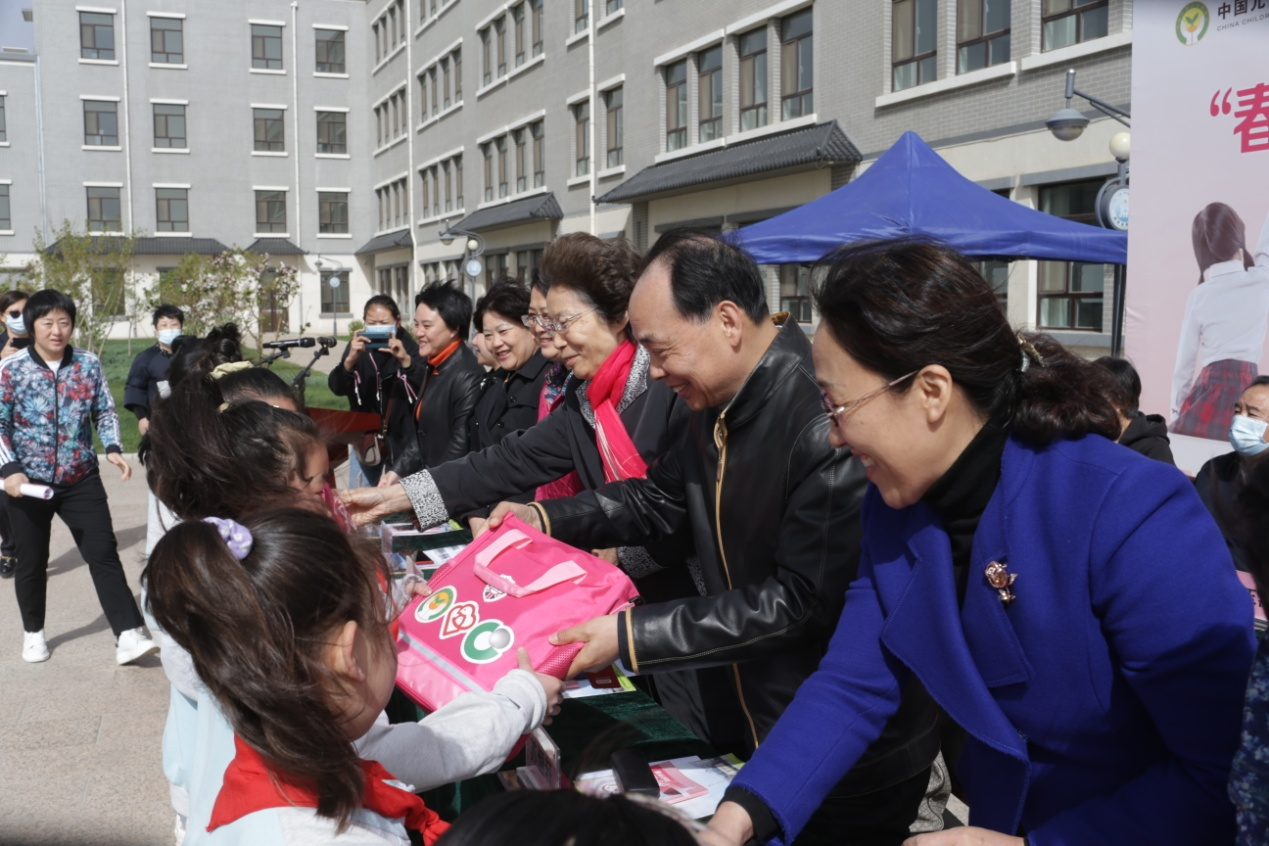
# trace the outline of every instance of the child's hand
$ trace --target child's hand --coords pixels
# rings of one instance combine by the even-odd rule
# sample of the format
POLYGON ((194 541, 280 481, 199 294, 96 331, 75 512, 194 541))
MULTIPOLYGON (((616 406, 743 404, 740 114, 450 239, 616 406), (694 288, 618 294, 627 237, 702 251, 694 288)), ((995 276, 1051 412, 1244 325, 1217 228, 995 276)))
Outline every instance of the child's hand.
POLYGON ((518 668, 533 674, 545 691, 547 699, 547 710, 543 725, 548 725, 552 722, 552 718, 560 712, 565 685, 563 681, 555 677, 535 672, 532 667, 527 651, 522 647, 517 650, 518 668))

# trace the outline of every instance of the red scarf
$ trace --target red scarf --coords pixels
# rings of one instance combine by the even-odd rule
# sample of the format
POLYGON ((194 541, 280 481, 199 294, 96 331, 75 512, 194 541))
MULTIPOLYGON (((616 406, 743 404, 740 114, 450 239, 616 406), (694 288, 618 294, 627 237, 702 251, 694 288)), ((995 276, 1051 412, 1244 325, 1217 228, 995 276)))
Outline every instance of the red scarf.
MULTIPOLYGON (((236 756, 225 771, 221 789, 216 799, 207 831, 232 823, 256 811, 288 807, 317 808, 317 794, 311 789, 291 784, 283 785, 269 769, 258 752, 235 735, 236 756)), ((432 845, 450 826, 429 809, 418 796, 386 783, 392 777, 378 762, 361 760, 366 783, 363 807, 386 818, 403 820, 405 827, 422 833, 424 844, 432 845)))
POLYGON ((607 482, 646 477, 647 467, 624 426, 616 409, 626 388, 637 349, 630 340, 624 340, 603 363, 587 387, 587 397, 594 411, 596 435, 596 445, 599 450, 607 482))
POLYGON ((622 397, 637 350, 636 346, 629 340, 623 340, 605 360, 587 386, 587 397, 593 409, 597 408, 605 401, 609 401, 615 406, 622 397))

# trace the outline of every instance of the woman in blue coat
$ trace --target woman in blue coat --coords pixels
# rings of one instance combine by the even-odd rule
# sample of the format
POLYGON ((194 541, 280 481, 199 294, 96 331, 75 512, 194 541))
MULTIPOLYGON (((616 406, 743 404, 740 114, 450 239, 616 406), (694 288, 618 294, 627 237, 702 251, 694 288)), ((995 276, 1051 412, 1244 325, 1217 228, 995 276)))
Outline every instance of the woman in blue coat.
POLYGON ((835 445, 850 447, 868 469, 862 561, 828 654, 734 784, 704 837, 709 843, 791 842, 823 796, 877 736, 913 675, 969 737, 958 764, 972 826, 912 838, 920 846, 1230 843, 1235 815, 1225 792, 1253 650, 1252 609, 1216 527, 1182 473, 1112 443, 1119 430, 1104 373, 1044 336, 1014 334, 985 282, 961 255, 930 243, 904 241, 853 245, 831 255, 815 297, 822 319, 813 354, 835 445))

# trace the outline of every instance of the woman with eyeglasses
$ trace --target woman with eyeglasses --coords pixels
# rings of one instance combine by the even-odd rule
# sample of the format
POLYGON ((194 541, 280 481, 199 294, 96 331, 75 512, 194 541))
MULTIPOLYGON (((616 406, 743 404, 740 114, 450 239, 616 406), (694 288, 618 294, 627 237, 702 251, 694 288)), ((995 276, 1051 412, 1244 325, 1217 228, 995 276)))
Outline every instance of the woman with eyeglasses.
POLYGON ((1131 843, 1184 844, 1233 842, 1235 811, 1225 794, 1253 649, 1252 608, 1218 532, 1184 474, 1113 443, 1121 427, 1109 395, 1111 375, 1044 336, 1014 332, 975 266, 950 249, 917 240, 853 244, 827 256, 813 295, 821 321, 814 343, 815 370, 831 417, 830 443, 852 450, 867 469, 861 562, 829 651, 727 793, 702 841, 710 844, 791 843, 825 795, 879 734, 905 683, 915 678, 968 737, 958 765, 972 825, 910 838, 908 846, 1090 846, 1131 843))
MULTIPOLYGON (((0 295, 0 313, 3 313, 4 327, 0 334, 0 360, 4 360, 32 343, 23 319, 23 309, 29 294, 19 290, 9 290, 0 295)), ((0 578, 13 578, 16 566, 16 548, 7 507, 8 497, 0 497, 0 578)))
POLYGON ((375 485, 393 457, 402 454, 412 435, 409 402, 398 375, 398 359, 386 345, 395 339, 407 355, 417 354, 417 342, 401 324, 401 313, 395 300, 388 295, 379 294, 367 299, 363 311, 364 329, 354 334, 344 351, 340 364, 333 368, 328 378, 328 386, 334 395, 348 397, 351 411, 381 415, 380 431, 350 446, 350 486, 375 485))

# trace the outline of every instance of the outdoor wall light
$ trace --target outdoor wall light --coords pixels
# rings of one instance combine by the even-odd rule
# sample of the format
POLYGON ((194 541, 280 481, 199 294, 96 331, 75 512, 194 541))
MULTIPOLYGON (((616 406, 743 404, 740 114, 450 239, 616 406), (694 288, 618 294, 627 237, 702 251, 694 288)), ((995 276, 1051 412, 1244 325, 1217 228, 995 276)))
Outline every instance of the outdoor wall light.
POLYGON ((1075 88, 1075 69, 1069 69, 1066 76, 1065 95, 1066 105, 1044 123, 1056 139, 1063 141, 1071 141, 1080 137, 1090 120, 1072 107, 1071 102, 1074 97, 1078 96, 1086 100, 1095 108, 1125 126, 1131 126, 1128 122, 1130 114, 1099 99, 1082 92, 1075 88))

